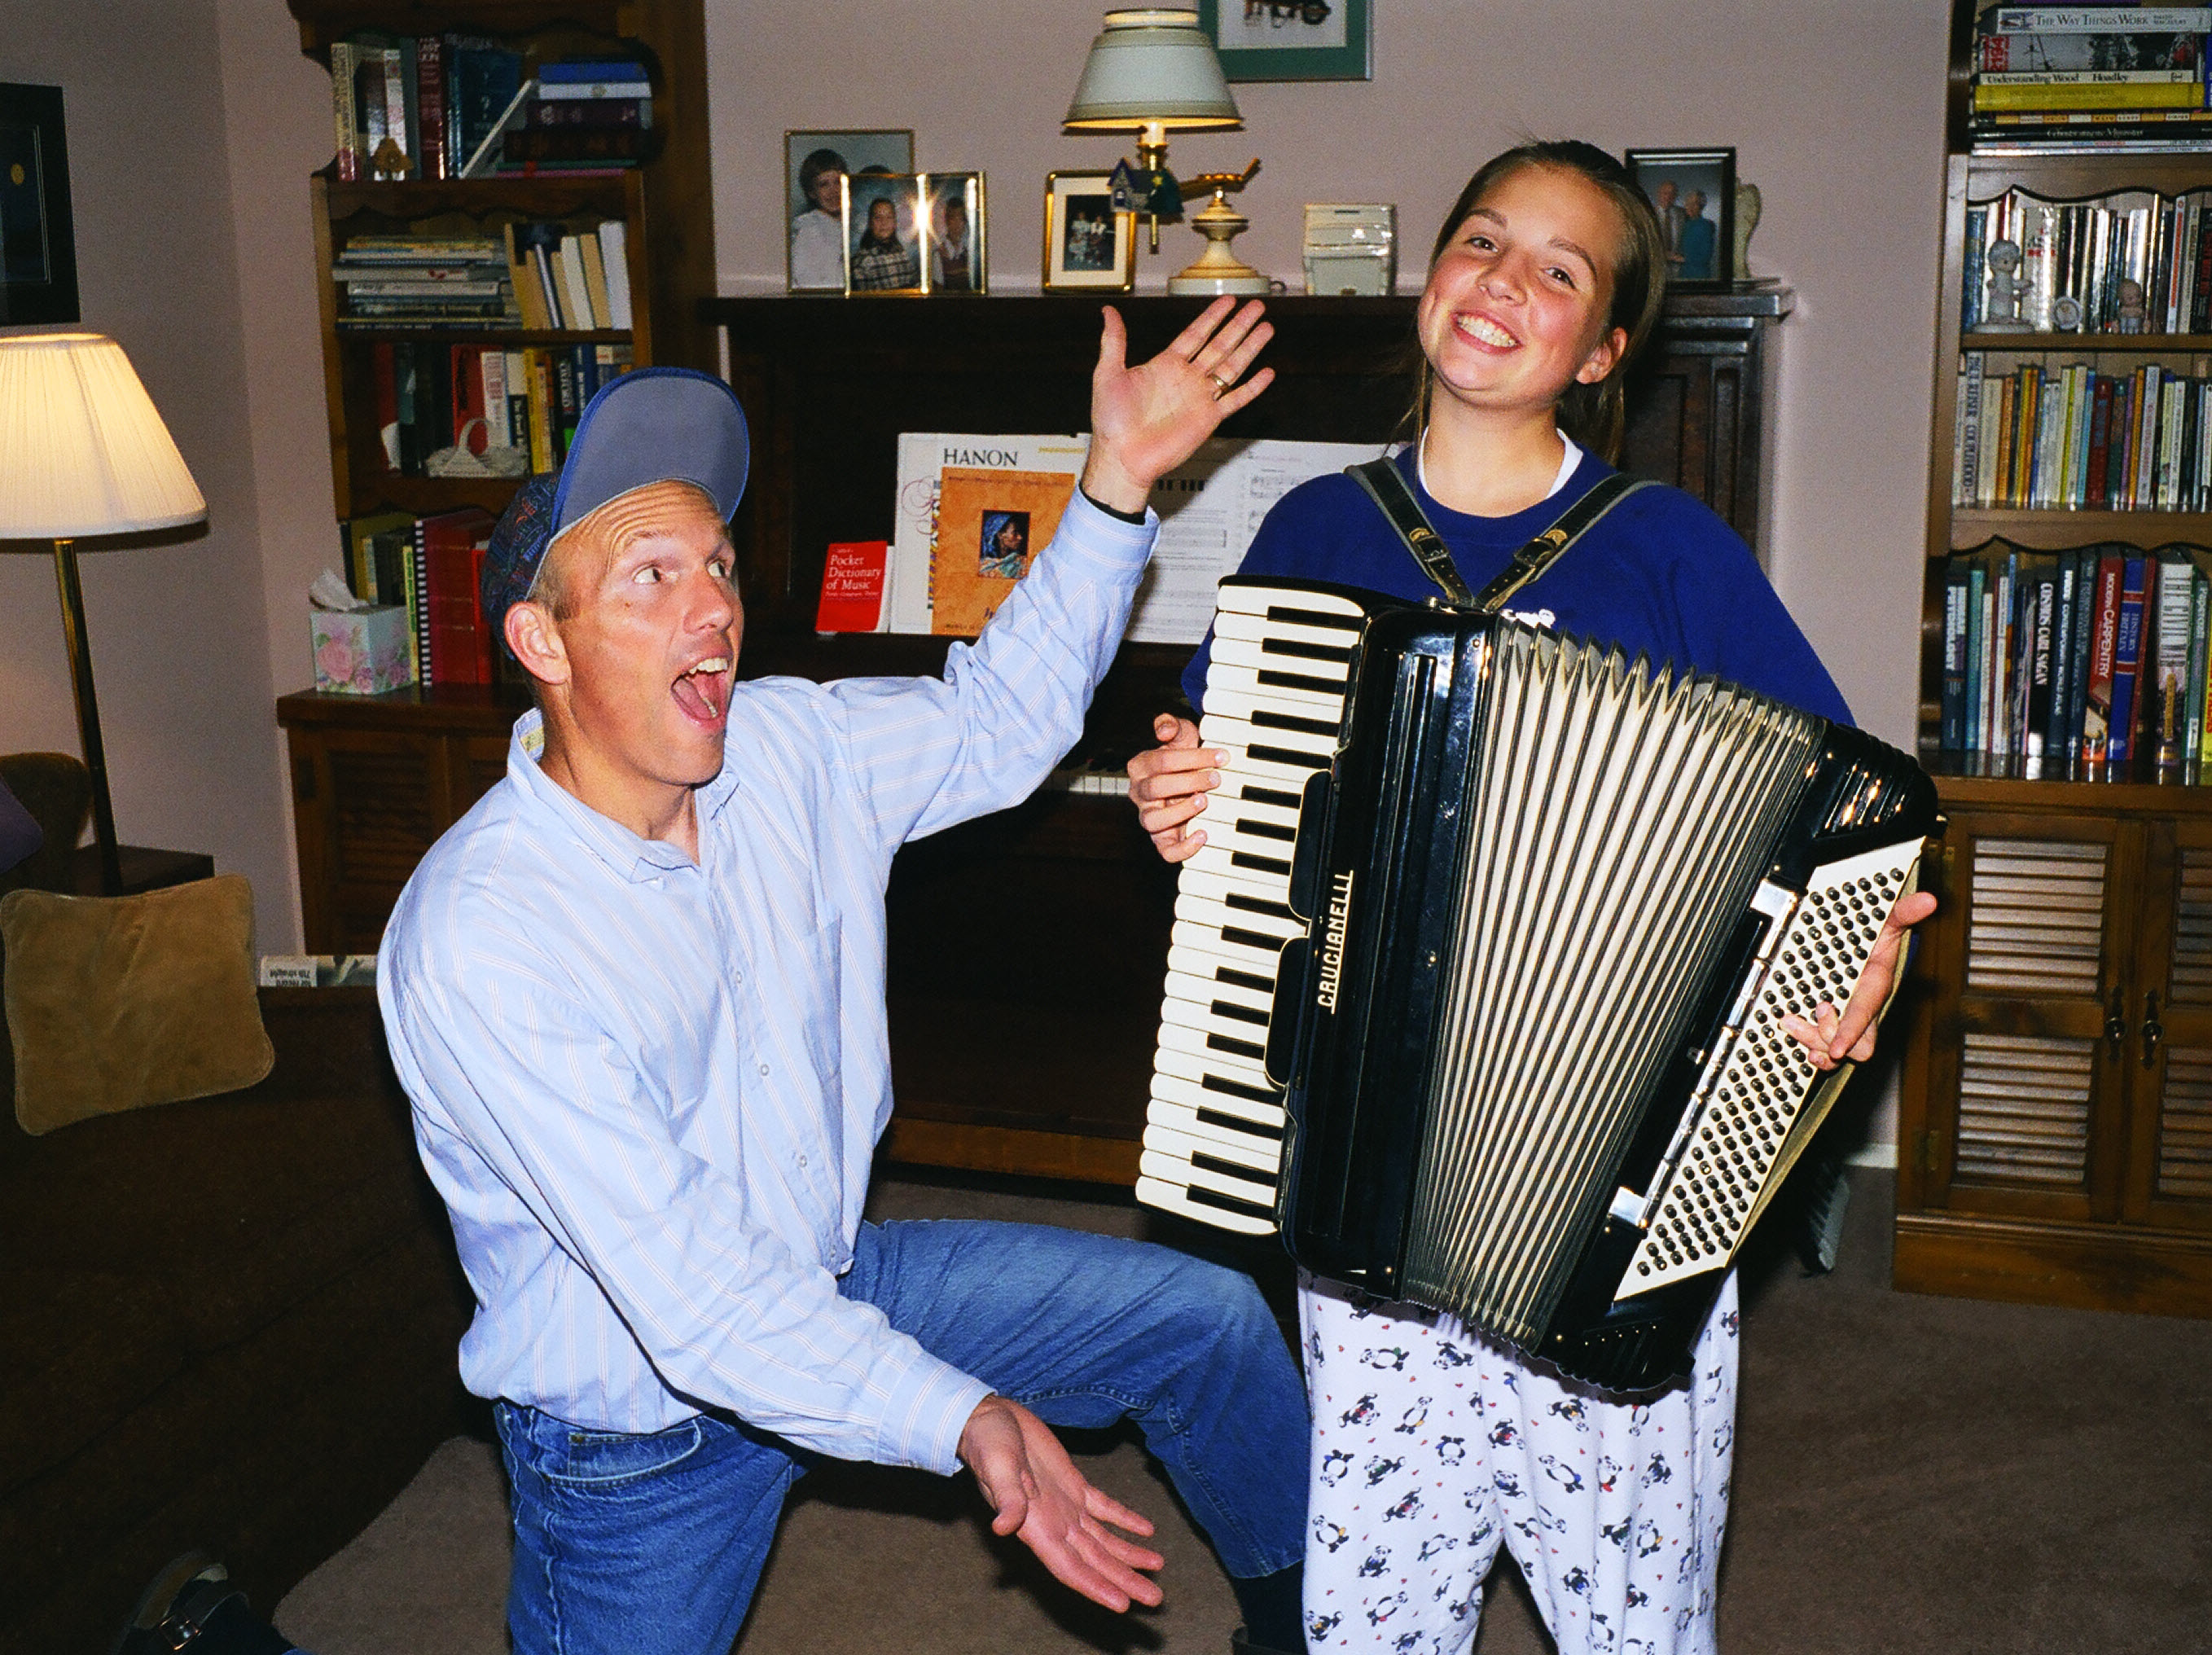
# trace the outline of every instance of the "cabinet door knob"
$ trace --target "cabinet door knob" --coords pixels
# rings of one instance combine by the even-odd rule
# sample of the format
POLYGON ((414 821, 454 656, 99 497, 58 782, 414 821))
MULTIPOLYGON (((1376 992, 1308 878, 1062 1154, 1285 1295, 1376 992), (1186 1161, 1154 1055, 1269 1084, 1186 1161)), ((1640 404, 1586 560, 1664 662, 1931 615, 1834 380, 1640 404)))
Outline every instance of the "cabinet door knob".
POLYGON ((2142 1062, 2147 1069, 2154 1065, 2158 1045, 2164 1034, 2162 1024, 2158 1020, 2158 995, 2154 990, 2146 994, 2144 1020, 2142 1030, 2142 1062))
POLYGON ((2122 989, 2115 989, 2111 995, 2105 1031, 2112 1057, 2118 1061, 2122 1056, 2128 1031, 2122 989))

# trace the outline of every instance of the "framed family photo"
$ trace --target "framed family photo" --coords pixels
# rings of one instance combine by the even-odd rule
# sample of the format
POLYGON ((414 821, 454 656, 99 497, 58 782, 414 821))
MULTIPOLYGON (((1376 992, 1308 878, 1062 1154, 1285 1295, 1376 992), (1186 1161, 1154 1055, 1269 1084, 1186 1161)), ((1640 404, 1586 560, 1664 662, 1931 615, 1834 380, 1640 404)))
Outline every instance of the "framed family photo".
POLYGON ((1371 0, 1198 0, 1202 28, 1213 42, 1226 79, 1231 82, 1324 81, 1365 81, 1371 78, 1371 0))
POLYGON ((932 295, 985 294, 988 289, 984 175, 979 172, 923 173, 927 257, 924 274, 927 291, 932 295))
POLYGON ((1046 179, 1042 283, 1047 291, 1130 291, 1133 288, 1136 246, 1135 213, 1115 210, 1109 173, 1053 172, 1046 179))
POLYGON ((1688 149, 1633 149, 1625 152, 1625 162, 1657 213, 1668 252, 1670 284, 1682 289, 1724 288, 1730 283, 1733 265, 1735 151, 1731 147, 1688 149))
POLYGON ((914 133, 906 129, 865 129, 837 131, 786 131, 783 215, 787 226, 787 289, 793 292, 844 290, 846 240, 843 229, 842 180, 848 173, 862 170, 904 175, 914 171, 914 133))
POLYGON ((59 87, 0 83, 0 324, 76 322, 80 312, 61 90, 59 87))
POLYGON ((843 175, 842 215, 844 265, 843 288, 847 294, 921 294, 924 290, 923 227, 926 222, 922 179, 918 174, 864 171, 843 175))

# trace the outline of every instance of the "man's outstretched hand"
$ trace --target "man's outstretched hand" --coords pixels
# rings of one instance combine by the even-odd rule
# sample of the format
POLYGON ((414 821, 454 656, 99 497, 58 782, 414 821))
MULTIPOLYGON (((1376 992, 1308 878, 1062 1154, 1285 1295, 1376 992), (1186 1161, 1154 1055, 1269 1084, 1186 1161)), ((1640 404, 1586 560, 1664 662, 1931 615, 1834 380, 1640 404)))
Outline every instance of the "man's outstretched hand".
POLYGON ((1235 301, 1226 297, 1215 301, 1158 356, 1134 368, 1127 364, 1127 332, 1116 310, 1105 307, 1099 357, 1092 379, 1091 445, 1081 486, 1092 499, 1115 510, 1141 514, 1158 479, 1188 458, 1227 416, 1247 405, 1273 381, 1271 368, 1242 378, 1260 350, 1273 334, 1259 301, 1248 302, 1232 316, 1235 301))
POLYGON ((1146 1538, 1154 1532, 1152 1523, 1087 1482, 1046 1423, 1018 1404, 993 1394, 976 1405, 963 1430, 957 1451, 996 1514, 991 1527, 1000 1536, 1016 1535, 1060 1582, 1115 1612, 1126 1611, 1133 1600, 1153 1607, 1163 1600, 1159 1586, 1144 1573, 1163 1567, 1163 1557, 1114 1531, 1117 1528, 1146 1538))

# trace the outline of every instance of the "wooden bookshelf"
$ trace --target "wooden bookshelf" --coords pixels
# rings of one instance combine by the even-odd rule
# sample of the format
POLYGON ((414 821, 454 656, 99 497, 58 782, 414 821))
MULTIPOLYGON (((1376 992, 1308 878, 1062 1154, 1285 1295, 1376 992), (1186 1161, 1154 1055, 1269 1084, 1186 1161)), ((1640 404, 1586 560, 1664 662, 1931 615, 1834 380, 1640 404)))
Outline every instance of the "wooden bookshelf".
POLYGON ((2162 357, 2185 372, 2212 344, 2208 335, 1961 332, 1967 208, 2017 188, 2063 202, 2146 189, 2167 196, 2212 189, 2212 154, 2004 155, 1972 153, 1966 121, 1976 0, 1954 0, 1950 78, 1953 95, 1936 312, 1922 637, 1921 746, 1948 817, 1946 841, 1929 873, 1942 905, 1921 942, 1901 1105, 1894 1277, 1900 1287, 1987 1298, 2195 1315, 2212 1314, 2212 980, 2196 963, 2212 948, 2212 790, 2139 765, 2119 773, 2027 777, 2024 766, 1940 751, 1945 571, 1950 557, 1996 542, 2040 551, 2115 542, 2150 550, 2176 542, 2212 547, 2212 514, 2166 511, 1960 508, 1954 504, 1953 455, 1962 352, 2162 357))
POLYGON ((516 479, 437 479, 389 471, 378 433, 372 357, 379 342, 522 347, 623 344, 637 365, 671 363, 713 369, 715 343, 696 308, 714 285, 702 0, 288 0, 305 52, 327 67, 331 43, 362 31, 416 36, 453 33, 489 37, 544 58, 578 55, 634 56, 647 64, 653 85, 655 146, 647 162, 615 177, 516 177, 341 182, 329 167, 310 179, 335 511, 341 519, 393 508, 424 514, 473 504, 497 513, 512 496, 516 479), (335 253, 349 234, 399 233, 419 228, 493 232, 509 222, 623 222, 634 325, 629 330, 556 331, 436 326, 342 326, 331 270, 335 253))

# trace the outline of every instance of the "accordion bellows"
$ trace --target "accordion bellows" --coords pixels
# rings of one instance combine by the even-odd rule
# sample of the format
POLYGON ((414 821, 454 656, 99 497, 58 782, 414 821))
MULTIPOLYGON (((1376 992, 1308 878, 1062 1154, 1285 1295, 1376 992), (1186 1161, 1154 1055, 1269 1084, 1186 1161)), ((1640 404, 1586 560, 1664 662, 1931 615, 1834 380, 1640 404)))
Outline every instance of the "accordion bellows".
POLYGON ((1182 873, 1140 1198, 1237 1230, 1279 1229, 1293 1256, 1321 1275, 1442 1309, 1596 1384, 1633 1389, 1678 1374, 1726 1266, 1823 1117, 1844 1072, 1821 1076, 1778 1025, 1787 1013, 1846 1001, 1889 910, 1905 891, 1935 816, 1933 788, 1905 755, 1733 685, 1625 660, 1619 651, 1476 614, 1287 581, 1224 581, 1202 739, 1231 754, 1203 849, 1182 873))
POLYGON ((1696 979, 1710 968, 1765 869, 1766 855, 1803 786, 1822 721, 1707 678, 1678 678, 1589 646, 1507 624, 1496 636, 1492 715, 1485 722, 1457 925, 1459 965, 1443 1017, 1436 1091, 1462 1101, 1430 1141, 1414 1184, 1404 1291, 1524 1342, 1533 1339, 1565 1289, 1565 1250, 1540 1247, 1613 1192, 1592 1189, 1618 1164, 1636 1123, 1632 1105, 1659 1080, 1692 1008, 1669 1002, 1662 985, 1696 979), (1575 1031, 1573 1038, 1537 1040, 1530 1031, 1546 1022, 1575 1031))

